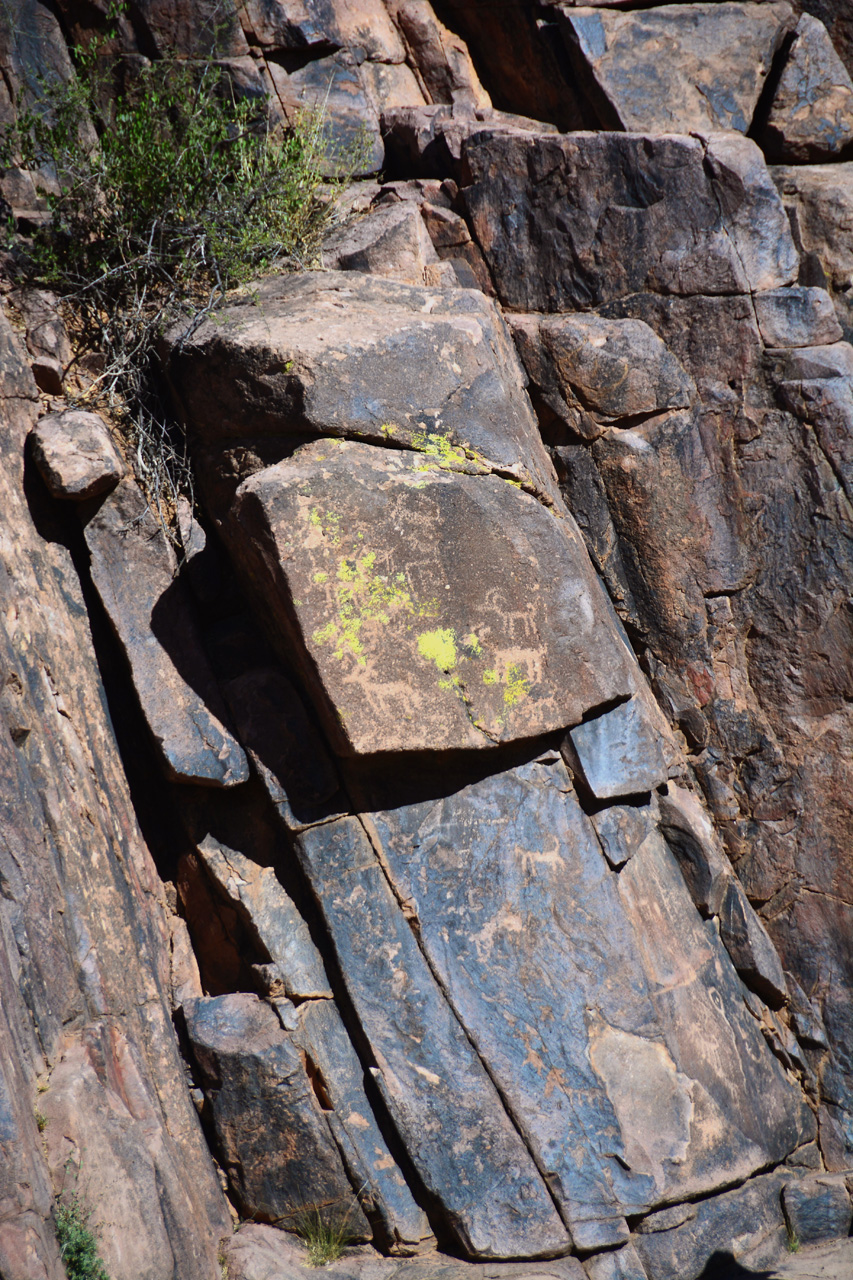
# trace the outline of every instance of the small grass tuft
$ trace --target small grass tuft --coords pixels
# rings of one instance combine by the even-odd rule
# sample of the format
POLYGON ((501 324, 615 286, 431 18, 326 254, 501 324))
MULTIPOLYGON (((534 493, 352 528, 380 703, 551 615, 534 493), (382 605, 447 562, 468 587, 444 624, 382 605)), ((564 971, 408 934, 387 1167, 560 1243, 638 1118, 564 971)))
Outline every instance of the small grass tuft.
POLYGON ((787 1247, 789 1252, 793 1254, 799 1252, 801 1247, 800 1240, 795 1231, 789 1230, 787 1247))
POLYGON ((334 1211, 315 1207, 305 1210, 295 1221, 294 1230, 307 1249, 309 1265, 316 1267, 322 1267, 339 1259, 350 1242, 351 1236, 347 1215, 341 1215, 334 1211))
POLYGON ((56 1234, 68 1280, 110 1280, 107 1270, 99 1254, 96 1233, 90 1225, 91 1211, 85 1207, 78 1194, 74 1193, 58 1202, 55 1223, 56 1234))
POLYGON ((48 1124, 48 1119, 40 1109, 36 1108, 34 1110, 34 1118, 36 1122, 39 1133, 44 1133, 48 1124))

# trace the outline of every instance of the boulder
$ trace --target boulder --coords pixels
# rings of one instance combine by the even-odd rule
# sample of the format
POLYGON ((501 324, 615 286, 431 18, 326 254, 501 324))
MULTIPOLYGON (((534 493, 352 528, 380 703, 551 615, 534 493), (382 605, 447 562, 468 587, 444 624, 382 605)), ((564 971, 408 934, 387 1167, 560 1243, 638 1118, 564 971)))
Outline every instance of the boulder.
POLYGON ((272 277, 241 303, 224 310, 185 339, 180 327, 167 336, 167 368, 197 442, 221 446, 226 439, 282 438, 277 457, 290 452, 299 435, 342 436, 419 449, 438 457, 449 450, 506 469, 510 476, 556 496, 553 474, 524 386, 525 377, 496 304, 474 291, 421 289, 352 272, 272 277))
POLYGON ((223 893, 238 904, 268 955, 285 996, 302 1000, 320 997, 331 998, 332 994, 319 952, 311 939, 308 926, 292 900, 278 880, 273 867, 262 867, 245 856, 220 844, 211 835, 197 849, 207 870, 223 893))
POLYGON ((336 231, 323 243, 323 263, 331 269, 358 271, 421 286, 426 283, 427 267, 440 262, 417 206, 409 201, 378 207, 351 225, 347 225, 336 231))
POLYGON ((331 46, 357 48, 368 58, 387 63, 404 63, 406 54, 399 36, 381 0, 358 0, 357 5, 345 0, 243 0, 240 9, 241 20, 257 44, 266 50, 323 53, 331 46))
POLYGON ((754 294, 754 304, 761 337, 766 346, 784 348, 809 346, 837 343, 843 336, 832 301, 828 293, 822 288, 792 287, 754 294))
POLYGON ((853 140, 853 83, 848 72, 834 48, 824 23, 809 13, 802 13, 796 28, 796 36, 779 79, 765 123, 757 131, 757 140, 769 158, 777 162, 810 163, 836 159, 853 140))
POLYGON ((576 725, 588 709, 633 691, 635 680, 627 649, 616 633, 573 522, 521 490, 517 483, 491 474, 465 474, 466 455, 451 447, 429 454, 330 440, 301 447, 289 460, 253 476, 240 487, 226 525, 232 552, 244 562, 277 642, 296 656, 332 744, 342 755, 483 748, 576 725))
POLYGON ((698 1280, 702 1274, 714 1274, 715 1267, 724 1275, 726 1266, 736 1275, 738 1266, 746 1274, 778 1261, 784 1254, 788 1238, 782 1214, 780 1195, 793 1176, 788 1172, 779 1171, 754 1178, 737 1189, 699 1202, 683 1224, 659 1231, 647 1230, 634 1236, 635 1248, 651 1280, 698 1280))
POLYGON ((850 240, 853 229, 853 161, 823 165, 773 166, 769 172, 779 191, 793 228, 796 242, 803 253, 812 256, 825 274, 830 289, 837 293, 849 290, 853 281, 853 245, 850 240))
POLYGON ((782 1193, 782 1204, 790 1235, 802 1244, 848 1236, 853 1218, 853 1208, 843 1175, 830 1176, 825 1174, 800 1179, 785 1186, 782 1193))
POLYGON ((405 40, 407 48, 433 103, 460 103, 475 108, 491 108, 491 100, 479 80, 469 51, 463 40, 440 22, 428 0, 388 0, 387 7, 405 40))
POLYGON ((392 891, 362 824, 352 817, 310 828, 294 837, 297 854, 317 896, 352 1006, 377 1065, 372 1072, 379 1093, 446 1235, 469 1256, 489 1258, 546 1256, 567 1251, 571 1240, 553 1205, 550 1194, 478 1054, 445 998, 392 891))
POLYGON ((614 870, 619 870, 635 854, 652 832, 656 808, 653 803, 640 805, 610 805, 592 816, 591 820, 608 862, 614 870))
POLYGON ((370 1239, 372 1232, 362 1212, 300 1052, 282 1028, 272 1008, 251 994, 236 994, 191 1001, 184 1005, 187 1033, 210 1104, 221 1158, 244 1216, 295 1225, 300 1214, 320 1208, 335 1220, 345 1221, 354 1239, 370 1239))
POLYGON ((462 179, 465 172, 462 154, 465 141, 486 129, 504 136, 514 136, 531 132, 538 134, 557 131, 543 122, 488 108, 473 108, 467 104, 430 104, 420 108, 403 108, 384 112, 381 118, 388 167, 397 177, 416 178, 462 179))
POLYGON ((543 317, 532 315, 509 315, 508 322, 523 362, 539 397, 572 430, 587 439, 595 439, 608 424, 640 418, 668 410, 691 407, 696 395, 695 386, 680 364, 649 326, 638 320, 610 320, 594 315, 543 317))
POLYGON ((80 501, 97 496, 114 488, 125 473, 124 464, 102 418, 97 414, 80 410, 68 410, 49 414, 40 419, 30 435, 30 443, 34 460, 52 496, 80 501))
POLYGON ((743 137, 719 134, 700 137, 606 133, 584 133, 553 136, 517 132, 502 134, 487 129, 467 139, 462 149, 467 181, 461 193, 502 302, 519 311, 584 311, 637 291, 682 295, 743 293, 777 288, 795 281, 799 262, 782 205, 756 144, 743 137))
POLYGON ((373 174, 383 167, 384 152, 378 115, 367 93, 356 58, 349 49, 343 48, 327 56, 310 60, 288 72, 278 61, 270 59, 266 63, 278 101, 287 121, 294 122, 305 109, 319 113, 322 121, 322 166, 331 176, 342 172, 354 176, 373 174))
POLYGON ((175 556, 162 528, 134 481, 123 481, 95 510, 84 511, 86 543, 90 551, 92 578, 130 666, 133 684, 148 725, 161 751, 168 775, 174 780, 217 786, 235 786, 249 778, 247 757, 226 726, 227 714, 203 649, 184 584, 176 575, 175 556))
POLYGON ((649 722, 639 701, 632 699, 604 713, 587 719, 570 733, 570 737, 581 766, 584 780, 596 800, 609 800, 650 791, 665 780, 667 770, 663 747, 656 726, 649 722))
POLYGON ((680 133, 734 130, 746 135, 775 55, 795 18, 788 3, 727 3, 671 4, 625 13, 605 8, 558 7, 561 25, 578 72, 595 105, 603 127, 647 133, 680 133))

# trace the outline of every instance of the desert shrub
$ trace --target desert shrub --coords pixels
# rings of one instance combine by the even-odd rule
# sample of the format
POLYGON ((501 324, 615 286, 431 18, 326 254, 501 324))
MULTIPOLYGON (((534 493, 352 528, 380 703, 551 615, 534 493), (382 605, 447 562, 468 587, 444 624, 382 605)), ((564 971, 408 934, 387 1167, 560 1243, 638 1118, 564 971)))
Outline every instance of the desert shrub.
POLYGON ((109 1276, 98 1251, 97 1237, 90 1225, 91 1211, 86 1209, 76 1192, 57 1204, 55 1223, 56 1235, 68 1280, 109 1280, 109 1276))
POLYGON ((158 395, 154 351, 160 332, 183 317, 189 330, 220 303, 228 290, 270 270, 306 264, 325 230, 335 186, 343 186, 359 159, 342 157, 340 177, 330 184, 323 174, 327 144, 322 113, 305 113, 291 128, 272 127, 265 102, 237 96, 227 76, 212 59, 203 65, 168 58, 130 70, 104 56, 104 42, 96 42, 72 51, 77 73, 68 83, 58 78, 41 81, 38 99, 0 134, 0 166, 18 164, 46 175, 49 220, 17 248, 20 269, 30 283, 53 290, 62 300, 78 350, 98 353, 100 368, 86 400, 105 399, 124 425, 138 477, 158 510, 191 484, 185 444, 158 395))

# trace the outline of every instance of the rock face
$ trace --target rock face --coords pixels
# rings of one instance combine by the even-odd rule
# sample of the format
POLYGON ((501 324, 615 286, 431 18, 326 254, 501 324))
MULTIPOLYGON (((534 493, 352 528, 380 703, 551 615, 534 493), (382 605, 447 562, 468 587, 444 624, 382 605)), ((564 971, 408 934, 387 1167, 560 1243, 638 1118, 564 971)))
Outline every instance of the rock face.
MULTIPOLYGON (((56 1206, 74 1194, 96 1224, 110 1280, 299 1280, 306 1254, 294 1235, 305 1218, 346 1226, 359 1245, 329 1269, 346 1280, 682 1280, 774 1269, 795 1237, 812 1250, 850 1231, 853 1176, 853 888, 850 875, 853 346, 850 165, 850 82, 819 19, 781 2, 653 5, 427 0, 140 0, 103 53, 124 68, 169 50, 222 65, 236 93, 265 100, 273 123, 325 102, 327 172, 361 136, 362 170, 314 269, 260 280, 204 319, 164 334, 158 353, 195 469, 199 499, 156 517, 102 420, 63 399, 86 387, 54 298, 16 286, 8 301, 27 348, 0 325, 0 617, 0 1022, 0 1273, 9 1280, 62 1280, 56 1206)), ((0 120, 24 106, 42 68, 70 74, 65 38, 86 45, 99 19, 69 0, 59 22, 36 2, 0 19, 0 120)), ((44 224, 49 176, 6 170, 0 188, 20 230, 44 224)))
POLYGON ((680 133, 734 130, 744 134, 749 130, 763 84, 775 54, 794 17, 788 3, 726 3, 674 4, 625 13, 605 8, 557 8, 579 71, 586 81, 603 126, 637 132, 680 133))
POLYGON ((207 1280, 215 1268, 219 1238, 230 1231, 230 1220, 186 1086, 169 1013, 169 927, 164 891, 138 827, 105 701, 77 573, 45 490, 23 492, 25 439, 36 418, 36 394, 23 354, 3 321, 0 447, 3 453, 2 632, 2 877, 0 967, 2 990, 2 1212, 0 1216, 0 1270, 12 1280, 64 1275, 53 1227, 54 1194, 77 1194, 102 1222, 100 1250, 111 1275, 165 1280, 176 1275, 207 1280))
POLYGON ((704 139, 671 135, 570 134, 558 137, 490 134, 485 131, 466 142, 463 150, 470 181, 462 195, 502 301, 515 309, 552 312, 590 309, 636 291, 680 295, 732 294, 772 289, 794 282, 799 264, 782 206, 755 143, 735 136, 713 134, 704 139))

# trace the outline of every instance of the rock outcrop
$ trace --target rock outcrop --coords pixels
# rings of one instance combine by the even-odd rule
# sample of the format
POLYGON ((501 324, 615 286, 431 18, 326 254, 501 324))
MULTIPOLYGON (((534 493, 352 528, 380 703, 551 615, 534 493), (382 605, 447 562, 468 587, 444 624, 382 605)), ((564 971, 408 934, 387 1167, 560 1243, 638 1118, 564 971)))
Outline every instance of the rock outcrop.
MULTIPOLYGON (((104 58, 214 58, 237 93, 265 99, 274 121, 324 103, 329 174, 356 143, 361 174, 313 269, 266 278, 159 342, 163 380, 195 469, 199 507, 155 510, 109 422, 73 402, 74 352, 51 295, 14 290, 0 331, 2 812, 0 816, 0 1273, 9 1280, 63 1280, 56 1211, 72 1199, 91 1217, 112 1280, 298 1280, 306 1217, 342 1227, 359 1247, 332 1268, 345 1280, 687 1280, 776 1268, 791 1241, 816 1250, 850 1233, 853 1216, 853 887, 850 862, 853 430, 852 102, 843 23, 780 1, 642 7, 522 0, 497 6, 437 0, 246 0, 244 4, 139 0, 120 16, 104 58)), ((0 119, 38 99, 39 74, 71 75, 68 47, 102 25, 84 6, 26 1, 0 21, 0 119)), ((6 170, 0 188, 21 233, 45 223, 50 176, 6 170)))

